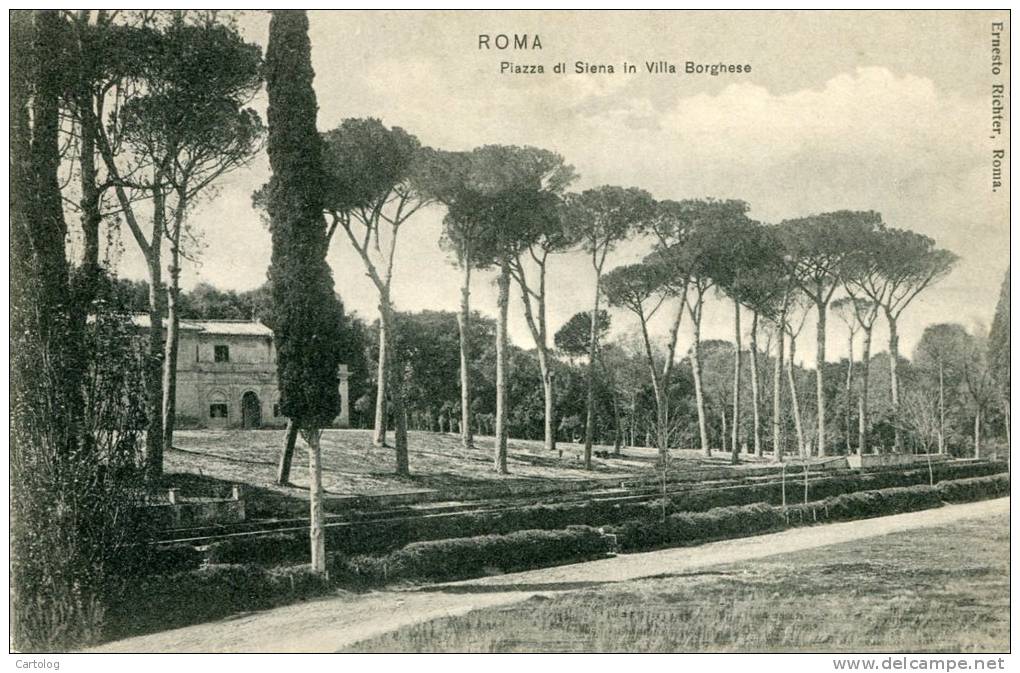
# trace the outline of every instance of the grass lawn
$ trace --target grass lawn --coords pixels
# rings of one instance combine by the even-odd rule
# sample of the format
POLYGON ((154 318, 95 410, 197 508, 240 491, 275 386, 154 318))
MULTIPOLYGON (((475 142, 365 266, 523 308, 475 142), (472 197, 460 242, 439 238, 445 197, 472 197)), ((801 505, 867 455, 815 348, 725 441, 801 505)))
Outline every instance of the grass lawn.
MULTIPOLYGON (((477 437, 474 451, 464 450, 457 435, 425 432, 409 432, 409 457, 412 477, 400 480, 393 474, 395 463, 393 449, 372 447, 370 430, 326 430, 322 437, 323 481, 327 495, 404 493, 421 490, 436 490, 454 493, 500 481, 511 482, 526 491, 529 486, 546 487, 554 483, 591 479, 624 479, 653 472, 655 460, 655 449, 627 448, 621 458, 593 459, 593 471, 583 470, 583 445, 560 443, 561 452, 547 452, 540 441, 510 440, 508 448, 509 477, 499 475, 493 471, 493 437, 477 437)), ((184 495, 188 495, 188 485, 197 485, 196 476, 209 481, 242 482, 274 490, 282 494, 303 498, 307 484, 307 459, 303 442, 299 438, 290 479, 296 488, 278 488, 273 485, 279 452, 284 440, 284 430, 184 430, 175 432, 175 448, 166 452, 166 469, 171 484, 184 484, 184 495)), ((707 460, 694 451, 675 452, 677 474, 689 472, 692 467, 710 467, 729 472, 729 454, 720 452, 707 460)), ((611 450, 611 447, 594 447, 598 450, 611 450)))
POLYGON ((409 627, 354 645, 352 652, 536 652, 891 651, 1004 652, 1009 650, 1009 521, 1003 514, 985 520, 971 519, 936 528, 926 528, 747 563, 720 566, 709 572, 662 576, 579 591, 552 598, 536 597, 509 607, 478 610, 459 617, 444 618, 409 627))

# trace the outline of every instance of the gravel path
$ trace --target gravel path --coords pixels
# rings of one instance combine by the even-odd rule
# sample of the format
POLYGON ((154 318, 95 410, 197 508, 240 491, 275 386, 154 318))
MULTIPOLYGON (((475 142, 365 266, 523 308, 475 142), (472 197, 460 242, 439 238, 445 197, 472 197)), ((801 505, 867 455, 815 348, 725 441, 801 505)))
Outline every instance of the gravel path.
POLYGON ((607 559, 414 589, 377 591, 365 594, 344 593, 276 609, 109 643, 93 650, 101 652, 333 652, 365 639, 405 626, 441 617, 462 614, 476 609, 520 602, 540 593, 546 595, 659 574, 702 569, 711 566, 754 559, 929 526, 937 526, 964 519, 1009 512, 1009 498, 999 499, 879 518, 792 529, 778 533, 706 544, 701 546, 622 555, 607 559))

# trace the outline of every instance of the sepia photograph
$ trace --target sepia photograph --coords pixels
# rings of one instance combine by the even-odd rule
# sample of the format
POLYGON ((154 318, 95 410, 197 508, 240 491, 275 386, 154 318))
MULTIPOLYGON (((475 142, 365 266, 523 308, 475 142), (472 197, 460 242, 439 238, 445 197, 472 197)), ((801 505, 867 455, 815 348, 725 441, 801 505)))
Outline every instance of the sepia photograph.
POLYGON ((679 654, 654 666, 708 671, 735 653, 744 667, 771 660, 774 670, 1005 670, 1010 655, 1010 10, 585 10, 9 9, 9 664, 10 669, 155 670, 222 670, 223 659, 118 658, 115 653, 679 654))

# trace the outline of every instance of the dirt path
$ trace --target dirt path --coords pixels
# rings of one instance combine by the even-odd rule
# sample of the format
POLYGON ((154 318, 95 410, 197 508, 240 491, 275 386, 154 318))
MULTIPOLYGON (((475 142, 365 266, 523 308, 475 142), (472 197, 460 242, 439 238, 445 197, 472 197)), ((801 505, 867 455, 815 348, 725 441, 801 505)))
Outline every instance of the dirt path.
POLYGON ((879 518, 794 529, 772 534, 706 544, 702 546, 623 555, 614 558, 446 584, 417 589, 382 591, 359 595, 343 594, 257 613, 109 643, 93 651, 108 652, 333 652, 361 640, 404 626, 440 617, 462 614, 475 609, 519 602, 538 594, 552 594, 670 572, 687 571, 878 536, 916 528, 941 525, 963 519, 1009 512, 1009 498, 993 500, 879 518))

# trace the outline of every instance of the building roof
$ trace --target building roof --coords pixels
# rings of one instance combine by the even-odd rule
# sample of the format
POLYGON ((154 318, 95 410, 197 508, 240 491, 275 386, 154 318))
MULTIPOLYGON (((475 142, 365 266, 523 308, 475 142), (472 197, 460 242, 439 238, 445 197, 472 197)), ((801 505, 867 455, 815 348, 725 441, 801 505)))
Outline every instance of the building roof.
MULTIPOLYGON (((178 324, 181 331, 197 332, 211 335, 234 336, 249 336, 270 337, 274 336, 272 330, 259 321, 247 320, 199 320, 181 319, 178 324)), ((131 317, 132 323, 135 327, 148 329, 151 323, 148 314, 133 314, 131 317)))

